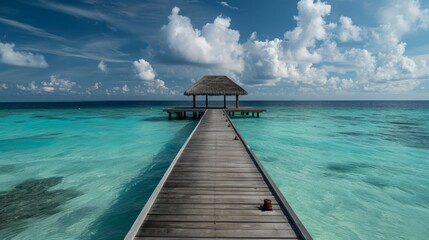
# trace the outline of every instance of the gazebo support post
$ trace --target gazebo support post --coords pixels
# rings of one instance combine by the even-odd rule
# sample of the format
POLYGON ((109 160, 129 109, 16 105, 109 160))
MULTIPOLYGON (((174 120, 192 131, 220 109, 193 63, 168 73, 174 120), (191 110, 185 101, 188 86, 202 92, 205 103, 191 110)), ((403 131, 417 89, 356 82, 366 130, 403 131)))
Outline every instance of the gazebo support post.
POLYGON ((226 95, 224 95, 224 108, 226 108, 226 95))
MULTIPOLYGON (((196 106, 196 95, 193 95, 193 107, 195 110, 196 106)), ((194 110, 193 114, 193 118, 196 118, 196 113, 194 110)))
POLYGON ((206 95, 206 108, 208 108, 208 95, 206 95))
POLYGON ((239 95, 236 95, 236 108, 239 108, 239 95))

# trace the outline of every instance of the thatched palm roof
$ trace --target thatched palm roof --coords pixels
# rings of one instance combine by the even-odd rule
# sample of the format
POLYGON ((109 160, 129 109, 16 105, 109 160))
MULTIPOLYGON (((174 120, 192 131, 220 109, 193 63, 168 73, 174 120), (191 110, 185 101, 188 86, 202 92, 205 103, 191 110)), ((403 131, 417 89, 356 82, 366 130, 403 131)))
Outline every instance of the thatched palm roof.
POLYGON ((248 95, 247 91, 241 87, 232 80, 226 76, 214 75, 207 75, 203 77, 184 92, 184 95, 242 95, 248 95))

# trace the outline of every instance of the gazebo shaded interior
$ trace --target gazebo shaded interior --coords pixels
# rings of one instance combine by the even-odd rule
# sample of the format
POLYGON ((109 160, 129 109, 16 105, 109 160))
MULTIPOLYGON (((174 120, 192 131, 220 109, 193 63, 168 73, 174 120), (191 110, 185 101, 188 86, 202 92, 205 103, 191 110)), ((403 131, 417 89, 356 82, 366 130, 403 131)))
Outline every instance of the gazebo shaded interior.
POLYGON ((226 108, 226 96, 236 96, 236 108, 240 107, 239 106, 239 95, 248 95, 247 91, 241 87, 232 80, 226 76, 220 75, 207 75, 203 77, 184 92, 184 95, 193 96, 193 107, 196 108, 196 96, 201 95, 206 96, 206 108, 208 108, 208 96, 224 96, 224 108, 226 108))

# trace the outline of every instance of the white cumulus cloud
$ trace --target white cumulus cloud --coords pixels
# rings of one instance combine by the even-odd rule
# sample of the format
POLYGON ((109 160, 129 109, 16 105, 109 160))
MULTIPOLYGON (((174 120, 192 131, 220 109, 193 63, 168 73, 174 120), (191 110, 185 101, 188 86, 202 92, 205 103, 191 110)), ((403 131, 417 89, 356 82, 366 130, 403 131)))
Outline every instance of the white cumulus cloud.
POLYGON ((76 85, 76 83, 72 81, 60 78, 59 77, 55 75, 51 75, 49 81, 45 81, 41 82, 41 88, 46 92, 53 92, 57 91, 62 92, 71 92, 72 88, 76 85))
POLYGON ((169 25, 163 26, 161 30, 168 46, 168 50, 177 58, 192 63, 219 66, 223 68, 237 72, 241 72, 244 66, 242 59, 243 50, 239 40, 240 35, 238 31, 230 28, 231 19, 226 17, 218 16, 213 23, 208 23, 200 30, 194 28, 189 18, 179 14, 180 10, 178 7, 174 7, 169 18, 169 25))
POLYGON ((312 51, 316 46, 316 41, 326 39, 326 24, 324 20, 324 17, 330 14, 331 6, 324 2, 318 1, 314 2, 313 0, 301 0, 298 4, 298 16, 294 17, 297 22, 297 27, 291 31, 287 31, 284 36, 287 41, 287 46, 286 53, 289 59, 297 61, 313 62, 317 62, 321 60, 321 56, 314 51, 312 51))
POLYGON ((429 25, 429 9, 421 9, 420 1, 416 0, 391 0, 388 5, 382 8, 380 14, 380 18, 381 24, 391 26, 395 33, 399 36, 413 30, 422 29, 428 29, 429 25))
POLYGON ((98 65, 99 70, 102 72, 107 72, 107 65, 103 62, 105 61, 100 61, 98 65))
POLYGON ((25 86, 22 84, 18 84, 16 85, 17 89, 24 91, 28 91, 36 93, 39 92, 39 87, 36 85, 35 81, 31 81, 27 86, 25 86))
POLYGON ((348 17, 342 16, 341 16, 339 21, 340 25, 338 31, 338 37, 341 42, 354 41, 358 41, 362 40, 362 30, 359 26, 353 25, 352 19, 348 17))
POLYGON ((125 84, 121 86, 115 86, 109 89, 105 89, 105 94, 109 96, 112 95, 114 95, 123 94, 121 95, 128 94, 130 91, 129 85, 125 84))
POLYGON ((254 84, 273 85, 280 81, 280 79, 288 77, 291 70, 289 67, 291 65, 286 62, 284 56, 283 41, 279 39, 260 41, 256 39, 256 34, 254 34, 244 46, 247 52, 245 60, 246 66, 244 73, 245 76, 243 81, 247 83, 254 84))
POLYGON ((20 51, 16 51, 14 50, 15 44, 11 43, 4 43, 0 42, 0 62, 7 64, 18 66, 29 67, 40 68, 44 68, 48 67, 48 65, 43 55, 38 54, 34 54, 30 52, 20 51))
POLYGON ((27 85, 19 84, 16 85, 17 89, 34 93, 52 93, 56 92, 65 93, 74 93, 73 88, 74 87, 76 86, 76 82, 60 78, 56 75, 51 75, 49 81, 43 81, 38 84, 34 81, 32 81, 28 84, 27 85))
POLYGON ((293 30, 285 32, 284 39, 276 38, 272 40, 259 41, 254 33, 245 45, 245 59, 246 67, 242 77, 244 82, 263 85, 274 85, 280 82, 284 81, 296 84, 300 83, 313 84, 325 83, 327 80, 327 70, 316 68, 312 64, 322 61, 323 54, 335 52, 336 48, 331 45, 326 45, 330 48, 322 49, 318 48, 317 42, 328 39, 327 29, 328 30, 334 27, 326 23, 323 17, 329 15, 331 7, 324 2, 309 0, 303 0, 298 3, 298 16, 293 17, 297 21, 297 25, 293 30))
POLYGON ((155 82, 156 87, 162 89, 169 89, 165 86, 165 82, 164 81, 160 79, 156 79, 155 82))
POLYGON ((91 86, 86 88, 85 92, 88 94, 91 94, 95 92, 100 91, 98 90, 102 87, 102 83, 100 82, 95 82, 97 83, 93 83, 95 84, 91 86))
MULTIPOLYGON (((167 87, 164 81, 158 78, 155 79, 156 73, 151 64, 147 60, 141 59, 132 63, 134 67, 137 72, 138 77, 143 80, 145 80, 143 85, 134 86, 134 93, 139 94, 145 94, 149 93, 154 94, 167 94, 174 95, 175 91, 172 90, 167 87)), ((126 86, 127 91, 123 92, 128 92, 131 90, 126 86)))
POLYGON ((143 59, 140 59, 135 61, 134 60, 133 65, 134 67, 137 72, 137 76, 141 79, 147 81, 153 81, 155 78, 155 72, 150 63, 143 59))
POLYGON ((124 93, 128 93, 130 90, 127 84, 126 84, 122 86, 122 92, 124 93))

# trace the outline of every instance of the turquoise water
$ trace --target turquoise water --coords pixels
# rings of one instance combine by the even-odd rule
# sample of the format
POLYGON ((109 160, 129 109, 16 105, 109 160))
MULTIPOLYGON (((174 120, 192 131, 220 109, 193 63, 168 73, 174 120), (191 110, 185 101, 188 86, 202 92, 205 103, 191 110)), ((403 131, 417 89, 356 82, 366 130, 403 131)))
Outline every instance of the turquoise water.
POLYGON ((196 121, 166 121, 166 114, 161 112, 160 107, 104 107, 78 108, 68 107, 64 109, 4 109, 0 111, 0 239, 122 239, 132 224, 165 170, 197 123, 196 121))
POLYGON ((319 239, 428 239, 429 229, 429 103, 400 103, 396 102, 378 103, 298 103, 259 103, 269 111, 260 118, 235 118, 234 122, 246 140, 278 186, 313 237, 319 239))
MULTIPOLYGON (((167 121, 166 114, 161 112, 161 107, 190 104, 173 102, 167 103, 154 102, 150 103, 93 103, 23 104, 14 109, 0 109, 0 239, 122 239, 145 203, 167 167, 197 123, 191 120, 167 121)), ((309 231, 315 239, 427 239, 429 230, 429 102, 242 102, 243 105, 259 106, 269 109, 258 118, 232 118, 235 124, 275 181, 309 231)))

